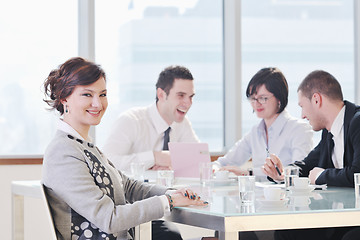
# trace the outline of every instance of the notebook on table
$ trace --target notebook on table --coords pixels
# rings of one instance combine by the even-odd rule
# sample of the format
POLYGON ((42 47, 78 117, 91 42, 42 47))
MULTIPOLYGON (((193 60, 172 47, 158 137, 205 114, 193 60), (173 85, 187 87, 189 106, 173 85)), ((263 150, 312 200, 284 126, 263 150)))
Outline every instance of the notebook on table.
POLYGON ((199 167, 200 162, 211 162, 210 155, 207 143, 196 143, 174 142, 169 142, 169 148, 170 156, 175 177, 181 177, 200 178, 199 167))

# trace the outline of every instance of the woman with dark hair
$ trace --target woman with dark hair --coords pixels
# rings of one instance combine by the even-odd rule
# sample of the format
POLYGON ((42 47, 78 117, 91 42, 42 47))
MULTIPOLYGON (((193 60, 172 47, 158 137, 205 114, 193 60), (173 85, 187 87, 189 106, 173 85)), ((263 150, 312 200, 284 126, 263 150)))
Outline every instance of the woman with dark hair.
MULTIPOLYGON (((142 223, 161 218, 175 206, 200 205, 207 205, 198 196, 189 189, 171 190, 161 186, 152 185, 131 179, 114 168, 112 164, 93 143, 89 135, 90 126, 98 125, 108 105, 107 100, 106 77, 104 72, 99 65, 78 57, 69 60, 50 73, 44 84, 47 104, 58 111, 62 117, 59 122, 58 129, 54 138, 47 148, 44 157, 42 182, 48 199, 54 221, 57 237, 59 239, 133 239, 132 228, 142 223)), ((170 239, 181 239, 181 235, 177 237, 170 239)))
POLYGON ((251 158, 253 167, 253 175, 266 177, 261 169, 270 153, 279 156, 282 160, 286 161, 285 165, 304 159, 313 147, 312 141, 313 133, 311 126, 307 123, 292 117, 285 109, 288 102, 288 84, 282 72, 277 68, 270 67, 261 69, 253 76, 248 85, 246 91, 246 95, 252 107, 258 118, 262 119, 259 124, 255 125, 252 130, 235 144, 224 157, 220 157, 216 162, 218 166, 223 170, 227 170, 238 175, 245 175, 249 174, 247 170, 238 167, 244 164, 251 158))

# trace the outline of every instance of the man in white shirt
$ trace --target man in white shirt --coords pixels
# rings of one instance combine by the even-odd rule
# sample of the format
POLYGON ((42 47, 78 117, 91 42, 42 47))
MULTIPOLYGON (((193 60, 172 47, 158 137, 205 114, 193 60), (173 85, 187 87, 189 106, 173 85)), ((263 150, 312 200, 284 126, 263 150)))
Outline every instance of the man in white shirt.
MULTIPOLYGON (((200 142, 192 128, 190 121, 186 118, 186 114, 189 110, 192 104, 192 100, 195 93, 192 74, 187 68, 180 66, 169 66, 160 73, 156 86, 156 102, 150 106, 133 108, 121 114, 115 123, 105 144, 103 150, 109 160, 114 164, 116 168, 122 171, 130 171, 131 163, 136 162, 144 164, 146 169, 156 170, 165 169, 169 169, 171 165, 170 155, 168 149, 168 142, 200 142)), ((175 226, 167 222, 159 220, 157 221, 152 221, 152 239, 181 239, 181 236, 175 226)))
POLYGON ((192 99, 195 94, 193 82, 193 76, 187 68, 180 66, 169 66, 160 73, 156 86, 156 103, 146 107, 141 107, 133 108, 125 112, 117 119, 105 144, 103 150, 107 157, 115 165, 117 169, 124 171, 129 171, 132 162, 139 162, 144 163, 146 169, 158 170, 159 169, 168 169, 171 165, 169 152, 164 145, 164 140, 165 132, 170 126, 169 140, 173 142, 200 142, 192 128, 190 121, 186 118, 186 114, 189 110, 192 104, 192 99))

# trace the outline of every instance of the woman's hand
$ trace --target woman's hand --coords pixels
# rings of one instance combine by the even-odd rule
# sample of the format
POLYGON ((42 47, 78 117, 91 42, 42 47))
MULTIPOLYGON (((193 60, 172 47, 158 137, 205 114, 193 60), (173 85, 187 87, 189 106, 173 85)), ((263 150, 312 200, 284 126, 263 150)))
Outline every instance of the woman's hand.
POLYGON ((172 205, 175 207, 187 206, 192 205, 200 206, 204 206, 208 204, 208 202, 202 200, 200 196, 196 193, 189 189, 181 188, 183 189, 180 189, 171 194, 170 195, 172 201, 172 205))
POLYGON ((275 180, 280 181, 284 180, 283 170, 283 166, 280 160, 276 155, 272 154, 270 154, 270 156, 266 158, 265 163, 262 168, 262 171, 268 176, 275 180), (279 169, 280 175, 278 172, 279 169))

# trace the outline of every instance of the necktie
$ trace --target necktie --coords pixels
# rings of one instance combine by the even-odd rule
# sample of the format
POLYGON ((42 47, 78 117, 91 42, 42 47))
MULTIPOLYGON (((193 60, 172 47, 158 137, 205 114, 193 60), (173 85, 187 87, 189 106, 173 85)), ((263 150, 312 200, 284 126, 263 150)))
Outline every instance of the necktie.
POLYGON ((170 126, 164 133, 164 137, 163 150, 169 150, 168 145, 168 143, 170 140, 169 134, 171 129, 170 126))
POLYGON ((333 135, 331 132, 328 132, 327 137, 328 154, 328 155, 330 159, 331 161, 332 159, 332 153, 334 148, 334 144, 333 135))

